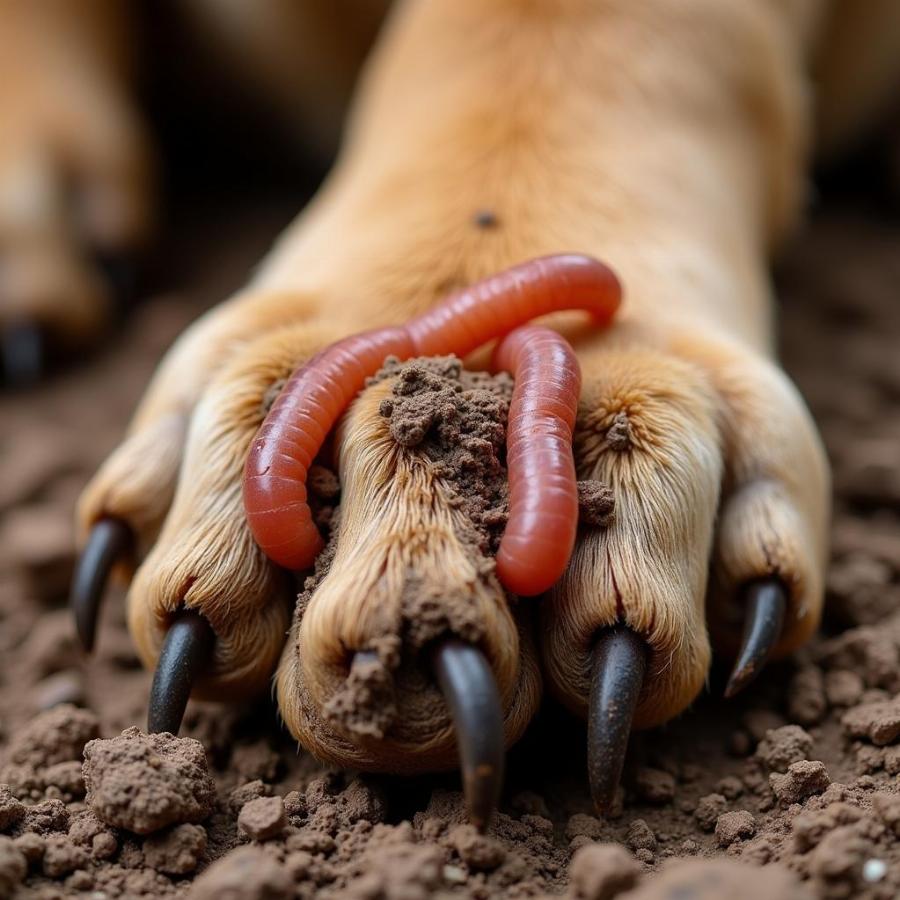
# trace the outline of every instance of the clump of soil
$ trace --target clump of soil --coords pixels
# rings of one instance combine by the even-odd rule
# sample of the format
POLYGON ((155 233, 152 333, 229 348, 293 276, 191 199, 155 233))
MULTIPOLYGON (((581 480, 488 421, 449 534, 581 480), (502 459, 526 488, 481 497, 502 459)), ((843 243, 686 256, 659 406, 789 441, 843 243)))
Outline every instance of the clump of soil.
POLYGON ((196 740, 179 738, 167 733, 146 735, 133 726, 112 740, 93 740, 85 745, 83 770, 87 803, 102 822, 140 834, 149 834, 172 824, 203 821, 211 811, 214 799, 214 786, 209 774, 205 750, 196 740))
POLYGON ((373 380, 395 379, 390 397, 382 401, 380 412, 389 421, 390 433, 401 447, 419 451, 431 462, 439 476, 456 490, 456 500, 477 532, 479 551, 486 555, 495 555, 508 515, 508 493, 505 462, 506 423, 513 386, 510 375, 466 371, 456 356, 417 359, 402 363, 391 356, 373 380))
MULTIPOLYGON (((836 496, 824 631, 790 661, 770 665, 757 682, 732 702, 720 699, 726 671, 714 669, 709 693, 678 721, 632 740, 621 796, 612 817, 601 821, 591 810, 585 775, 583 724, 548 706, 509 757, 507 787, 496 824, 484 838, 468 828, 457 776, 362 779, 327 772, 292 744, 265 701, 240 708, 190 703, 182 733, 202 744, 210 781, 188 822, 183 810, 157 832, 137 834, 138 820, 105 821, 87 798, 81 770, 84 746, 95 740, 153 748, 151 739, 121 731, 145 719, 149 678, 135 658, 124 621, 122 592, 111 591, 93 659, 80 655, 64 600, 73 559, 70 521, 77 491, 118 438, 160 352, 199 310, 197 302, 160 300, 138 312, 120 339, 91 365, 25 396, 0 399, 0 783, 0 896, 61 897, 405 898, 569 895, 581 898, 733 897, 892 898, 900 892, 900 735, 897 730, 900 677, 900 404, 898 226, 844 209, 822 215, 781 271, 787 366, 812 406, 832 458, 836 496)), ((247 245, 246 216, 239 217, 240 239, 216 231, 236 219, 230 215, 176 236, 170 251, 209 264, 206 300, 218 299, 243 277, 241 254, 221 251, 247 245), (231 284, 219 282, 222 262, 235 265, 231 284), (182 239, 194 233, 210 243, 201 249, 182 239)), ((318 479, 323 510, 336 504, 335 484, 325 473, 318 479)), ((268 234, 242 258, 249 266, 281 220, 274 215, 268 234)), ((139 797, 144 774, 132 784, 139 797)))
POLYGON ((615 516, 615 499, 612 489, 603 482, 593 479, 578 481, 578 493, 579 519, 581 523, 592 527, 605 528, 613 523, 615 516))

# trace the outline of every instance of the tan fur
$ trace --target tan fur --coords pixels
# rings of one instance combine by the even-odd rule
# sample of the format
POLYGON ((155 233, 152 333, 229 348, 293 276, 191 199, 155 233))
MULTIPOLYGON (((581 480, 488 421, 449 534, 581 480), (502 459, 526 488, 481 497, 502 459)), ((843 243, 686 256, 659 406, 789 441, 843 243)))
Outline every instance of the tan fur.
MULTIPOLYGON (((646 637, 654 653, 638 716, 640 725, 665 721, 691 702, 703 683, 710 655, 704 616, 709 561, 715 574, 707 613, 718 648, 732 648, 736 630, 726 611, 740 583, 767 573, 783 577, 792 598, 782 652, 799 645, 820 617, 828 499, 827 468, 803 402, 773 363, 769 253, 795 225, 803 198, 812 122, 809 59, 828 14, 824 2, 753 0, 437 0, 398 4, 366 72, 341 158, 316 200, 280 240, 244 294, 197 326, 167 361, 136 419, 134 434, 88 490, 82 521, 118 511, 152 533, 161 511, 143 486, 144 429, 157 430, 172 412, 191 419, 172 508, 130 591, 131 624, 145 660, 152 663, 169 613, 182 601, 207 613, 221 639, 211 690, 259 684, 271 670, 286 621, 285 590, 249 540, 238 498, 240 467, 259 414, 258 402, 273 380, 327 341, 362 328, 403 321, 454 287, 536 255, 559 251, 590 252, 612 265, 626 286, 622 313, 609 333, 579 338, 578 351, 585 375, 577 444, 579 470, 612 483, 618 516, 610 531, 583 533, 565 580, 542 605, 541 647, 551 690, 572 708, 584 710, 590 645, 598 627, 623 618, 646 637), (623 411, 633 434, 625 451, 608 434, 623 411), (494 213, 498 227, 479 229, 473 220, 482 209, 494 213), (132 478, 133 490, 110 482, 132 478)), ((342 446, 344 520, 336 563, 292 633, 279 672, 279 698, 288 726, 314 751, 335 761, 404 770, 445 764, 451 749, 445 720, 415 741, 353 742, 301 712, 303 691, 319 706, 339 687, 349 653, 396 626, 405 564, 472 592, 483 638, 508 704, 508 738, 515 738, 534 706, 537 678, 497 587, 475 578, 439 488, 398 460, 377 429, 373 389, 358 402, 342 446), (426 540, 409 544, 410 528, 426 540)), ((174 489, 174 469, 158 465, 166 490, 174 489)))
POLYGON ((35 3, 0 0, 0 301, 0 328, 24 318, 46 326, 58 344, 83 345, 109 323, 111 305, 108 289, 84 250, 113 254, 134 251, 146 241, 153 222, 153 163, 149 143, 129 96, 129 45, 123 5, 113 0, 40 0, 35 3))
POLYGON ((351 409, 341 437, 340 468, 343 497, 367 497, 366 502, 343 503, 335 556, 330 570, 313 595, 301 619, 295 619, 278 674, 278 703, 288 726, 304 745, 326 759, 343 765, 383 769, 399 759, 413 759, 420 770, 453 766, 457 754, 450 719, 432 678, 406 686, 396 679, 392 695, 396 710, 388 726, 367 741, 364 733, 342 733, 343 741, 330 736, 337 726, 318 721, 311 727, 304 709, 325 710, 330 698, 343 688, 355 652, 378 647, 393 669, 400 665, 400 655, 413 655, 428 672, 427 653, 432 641, 453 633, 482 648, 495 675, 506 715, 507 740, 517 740, 535 711, 541 690, 533 649, 521 645, 520 634, 528 645, 531 637, 517 626, 493 569, 474 544, 471 526, 430 462, 397 446, 377 408, 393 384, 387 380, 367 390, 351 409))

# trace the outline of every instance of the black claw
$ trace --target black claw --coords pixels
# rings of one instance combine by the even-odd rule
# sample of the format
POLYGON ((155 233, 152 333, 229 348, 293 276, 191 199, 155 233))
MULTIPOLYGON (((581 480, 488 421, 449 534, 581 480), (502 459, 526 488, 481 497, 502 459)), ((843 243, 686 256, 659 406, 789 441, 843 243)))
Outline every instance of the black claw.
POLYGON ((148 707, 148 733, 168 732, 177 735, 194 682, 208 665, 212 655, 215 637, 212 627, 205 618, 193 610, 185 609, 178 613, 171 625, 163 643, 152 682, 148 707))
POLYGON ((482 652, 476 647, 451 637, 439 644, 433 652, 433 665, 440 688, 451 712, 456 732, 465 795, 471 821, 482 832, 489 827, 498 803, 503 781, 505 755, 504 748, 503 713, 499 694, 493 674, 482 652))
POLYGON ((594 648, 588 720, 588 770, 591 793, 596 808, 602 815, 609 812, 621 777, 633 718, 643 684, 649 650, 644 640, 625 626, 616 626, 600 634, 594 648))
POLYGON ((45 349, 44 338, 40 328, 32 323, 22 322, 9 326, 0 333, 0 362, 5 383, 16 388, 28 387, 40 380, 45 368, 45 349))
POLYGON ((109 574, 116 563, 131 552, 133 544, 133 534, 129 526, 115 517, 99 520, 91 531, 86 545, 76 565, 70 597, 70 604, 74 617, 78 636, 85 651, 89 653, 93 650, 100 607, 109 574))
POLYGON ((787 592, 782 582, 774 577, 749 583, 745 588, 746 606, 746 615, 740 651, 724 693, 725 698, 731 698, 752 682, 761 672, 782 632, 787 603, 787 592))

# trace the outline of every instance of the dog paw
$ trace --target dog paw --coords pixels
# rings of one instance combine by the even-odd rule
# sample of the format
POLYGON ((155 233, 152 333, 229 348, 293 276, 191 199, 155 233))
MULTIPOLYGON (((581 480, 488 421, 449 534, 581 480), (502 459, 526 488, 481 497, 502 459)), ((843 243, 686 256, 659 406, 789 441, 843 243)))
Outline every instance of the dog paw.
POLYGON ((5 11, 0 37, 0 370, 0 378, 13 385, 34 382, 54 357, 70 355, 94 342, 111 322, 126 263, 145 243, 152 225, 152 154, 117 61, 126 49, 107 6, 15 4, 5 11))
POLYGON ((604 484, 612 514, 599 524, 583 524, 569 568, 541 606, 541 649, 549 691, 589 721, 589 768, 595 802, 601 811, 609 808, 618 783, 630 728, 661 724, 683 711, 698 695, 706 679, 711 656, 710 635, 716 652, 737 659, 727 692, 734 693, 756 676, 769 654, 784 655, 801 644, 818 625, 822 602, 829 486, 825 458, 809 414, 791 383, 771 362, 741 347, 715 339, 670 335, 666 343, 617 334, 616 329, 580 349, 584 380, 575 443, 578 477, 604 484))
POLYGON ((139 654, 149 668, 163 656, 152 691, 151 722, 155 730, 177 730, 193 683, 199 696, 228 699, 251 695, 265 688, 277 662, 289 622, 292 590, 290 574, 273 566, 258 548, 249 530, 242 502, 242 471, 250 444, 281 384, 300 361, 332 341, 333 335, 305 322, 303 299, 249 295, 224 304, 190 328, 169 352, 137 412, 126 437, 83 491, 78 512, 83 549, 73 584, 72 604, 80 637, 86 649, 92 649, 105 582, 116 568, 128 576, 137 562, 128 596, 128 624, 139 654))

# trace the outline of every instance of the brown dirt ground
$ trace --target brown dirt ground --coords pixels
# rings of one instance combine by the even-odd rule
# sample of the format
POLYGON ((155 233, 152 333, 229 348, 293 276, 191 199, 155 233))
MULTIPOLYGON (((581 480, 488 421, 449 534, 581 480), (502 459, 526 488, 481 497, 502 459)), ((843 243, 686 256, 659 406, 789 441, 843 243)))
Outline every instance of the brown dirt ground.
POLYGON ((503 811, 489 838, 478 838, 464 823, 456 778, 353 778, 323 771, 293 747, 268 703, 238 710, 193 703, 182 734, 201 740, 208 760, 189 742, 148 740, 136 733, 91 745, 82 775, 83 745, 144 721, 148 679, 137 663, 124 627, 120 589, 108 599, 95 659, 82 659, 64 603, 73 561, 72 506, 81 485, 116 442, 161 350, 197 312, 237 286, 290 213, 285 201, 261 199, 181 219, 166 250, 167 281, 181 286, 139 307, 104 353, 29 394, 0 398, 0 782, 0 881, 0 896, 50 897, 180 896, 250 898, 329 896, 402 898, 570 893, 583 898, 756 896, 891 897, 900 892, 900 606, 900 303, 900 225, 847 200, 825 206, 780 267, 785 360, 816 414, 834 465, 836 499, 828 613, 822 635, 793 660, 772 666, 754 687, 731 703, 720 700, 724 672, 714 669, 708 693, 679 721, 633 740, 621 813, 606 823, 592 817, 584 773, 584 728, 555 709, 546 709, 511 756, 503 811))

